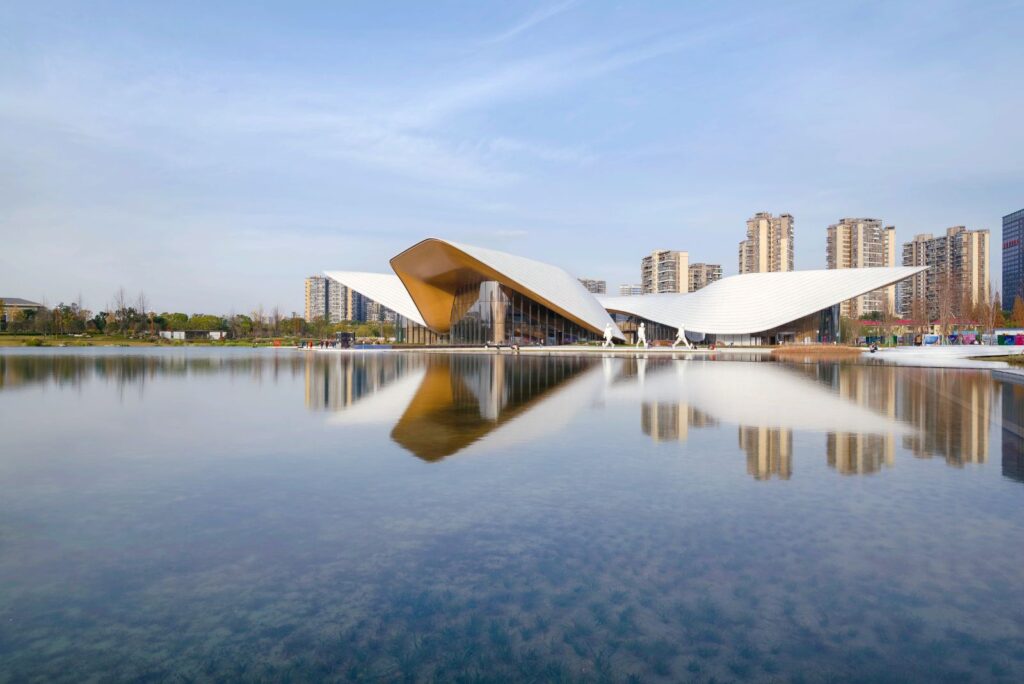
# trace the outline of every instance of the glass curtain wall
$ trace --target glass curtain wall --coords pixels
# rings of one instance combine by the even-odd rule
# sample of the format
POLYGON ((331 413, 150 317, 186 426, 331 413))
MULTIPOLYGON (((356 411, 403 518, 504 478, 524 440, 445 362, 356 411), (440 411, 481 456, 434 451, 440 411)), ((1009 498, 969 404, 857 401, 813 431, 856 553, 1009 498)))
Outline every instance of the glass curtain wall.
POLYGON ((448 344, 448 335, 440 335, 425 327, 409 320, 403 316, 398 315, 396 321, 396 342, 402 344, 431 345, 443 345, 448 344))
POLYGON ((457 289, 451 315, 450 343, 458 345, 506 344, 531 345, 563 345, 596 340, 600 336, 587 330, 514 290, 495 281, 484 281, 465 285, 457 289))
POLYGON ((652 344, 659 341, 674 341, 677 334, 677 328, 665 325, 657 322, 631 315, 616 313, 614 319, 627 339, 627 344, 635 344, 637 340, 637 332, 640 323, 644 322, 646 339, 652 344))

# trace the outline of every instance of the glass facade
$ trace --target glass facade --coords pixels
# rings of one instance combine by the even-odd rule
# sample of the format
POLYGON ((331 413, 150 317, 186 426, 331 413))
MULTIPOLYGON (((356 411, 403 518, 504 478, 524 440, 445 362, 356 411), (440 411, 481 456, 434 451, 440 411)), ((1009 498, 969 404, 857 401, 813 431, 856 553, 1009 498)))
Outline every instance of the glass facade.
POLYGON ((1024 238, 1024 209, 1003 217, 1002 244, 1002 278, 1003 288, 1002 305, 1004 309, 1011 310, 1016 297, 1024 297, 1024 248, 1021 243, 1024 238))
POLYGON ((637 340, 637 331, 641 322, 645 324, 645 335, 648 342, 652 344, 656 342, 671 342, 675 340, 677 333, 677 328, 632 315, 617 313, 612 316, 626 338, 626 344, 635 344, 637 340))
POLYGON ((483 281, 461 286, 456 292, 451 314, 450 344, 457 345, 511 344, 526 345, 558 345, 597 340, 601 336, 580 326, 524 295, 495 281, 483 281))
POLYGON ((448 336, 439 334, 400 315, 396 315, 396 319, 395 334, 396 342, 400 344, 433 345, 445 345, 449 344, 448 336))

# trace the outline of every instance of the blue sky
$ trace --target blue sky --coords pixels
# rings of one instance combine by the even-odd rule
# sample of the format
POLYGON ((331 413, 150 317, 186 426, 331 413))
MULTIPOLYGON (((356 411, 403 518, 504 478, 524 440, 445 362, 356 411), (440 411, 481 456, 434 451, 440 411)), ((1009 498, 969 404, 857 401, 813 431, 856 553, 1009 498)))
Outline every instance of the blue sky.
POLYGON ((993 230, 993 274, 998 284, 1001 216, 1024 207, 1024 7, 1021 2, 609 2, 556 0, 549 2, 101 3, 6 2, 0 7, 0 294, 55 302, 81 297, 92 309, 103 309, 119 286, 145 291, 156 310, 243 312, 260 305, 302 311, 302 277, 327 269, 386 270, 388 258, 422 237, 437 236, 549 260, 579 275, 607 279, 610 287, 637 280, 641 255, 657 248, 686 249, 692 261, 719 262, 730 275, 747 216, 761 210, 794 214, 797 268, 824 268, 825 227, 844 216, 871 216, 896 225, 900 241, 958 224, 993 230))

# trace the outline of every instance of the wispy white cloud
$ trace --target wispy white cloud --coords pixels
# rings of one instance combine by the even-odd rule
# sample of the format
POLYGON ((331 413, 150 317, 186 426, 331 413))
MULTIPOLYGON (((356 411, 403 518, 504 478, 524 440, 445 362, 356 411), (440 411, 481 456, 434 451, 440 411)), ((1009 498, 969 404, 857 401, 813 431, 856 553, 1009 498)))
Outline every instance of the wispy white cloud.
POLYGON ((547 20, 564 12, 577 4, 580 0, 563 0, 565 1, 536 10, 503 32, 481 41, 485 44, 496 44, 510 40, 547 20))
POLYGON ((485 146, 491 151, 497 153, 524 156, 549 162, 585 165, 594 162, 597 158, 595 154, 580 147, 570 147, 553 144, 532 142, 505 137, 498 137, 488 141, 485 146))

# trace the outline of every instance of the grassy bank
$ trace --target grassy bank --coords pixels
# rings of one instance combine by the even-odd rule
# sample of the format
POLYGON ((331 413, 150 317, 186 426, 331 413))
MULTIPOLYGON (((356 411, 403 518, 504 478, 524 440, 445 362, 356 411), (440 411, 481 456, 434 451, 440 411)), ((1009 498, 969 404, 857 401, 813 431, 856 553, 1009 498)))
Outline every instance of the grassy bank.
POLYGON ((997 356, 987 356, 971 357, 971 360, 986 361, 1000 361, 1005 362, 1013 366, 1017 366, 1024 367, 1024 353, 1018 353, 1014 354, 997 356))
POLYGON ((785 360, 809 360, 813 361, 822 360, 850 359, 860 357, 864 350, 858 347, 822 344, 824 345, 795 345, 778 347, 772 350, 772 357, 785 360))

